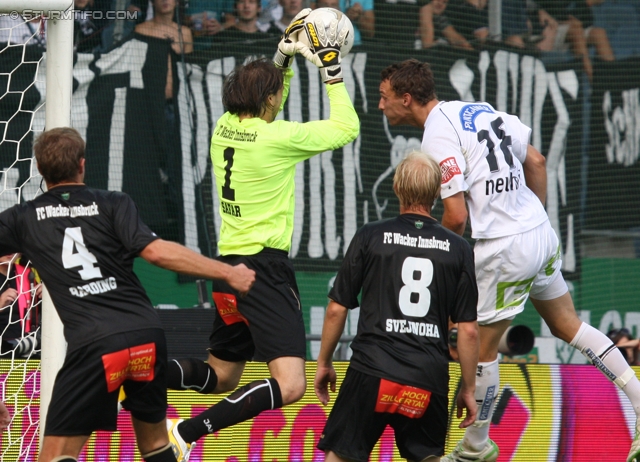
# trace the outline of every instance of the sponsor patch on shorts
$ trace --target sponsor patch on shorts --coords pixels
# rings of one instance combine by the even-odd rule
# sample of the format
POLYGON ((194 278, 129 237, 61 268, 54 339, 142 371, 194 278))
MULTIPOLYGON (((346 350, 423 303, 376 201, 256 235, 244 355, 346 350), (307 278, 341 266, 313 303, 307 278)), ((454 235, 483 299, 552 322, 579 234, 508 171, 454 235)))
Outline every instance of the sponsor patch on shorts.
POLYGON ((410 418, 421 418, 430 403, 431 392, 426 390, 411 386, 399 384, 385 379, 381 379, 378 395, 376 403, 375 412, 397 413, 410 418))
POLYGON ((442 184, 448 183, 454 176, 462 173, 454 157, 450 157, 443 160, 440 164, 442 179, 442 184))
POLYGON ((238 311, 236 295, 226 293, 214 292, 212 294, 216 307, 221 318, 226 325, 231 325, 239 322, 243 322, 248 325, 248 320, 238 311))
POLYGON ((155 343, 149 343, 103 355, 102 359, 106 378, 108 391, 112 392, 118 389, 125 380, 142 381, 152 381, 154 376, 156 357, 156 347, 155 343))

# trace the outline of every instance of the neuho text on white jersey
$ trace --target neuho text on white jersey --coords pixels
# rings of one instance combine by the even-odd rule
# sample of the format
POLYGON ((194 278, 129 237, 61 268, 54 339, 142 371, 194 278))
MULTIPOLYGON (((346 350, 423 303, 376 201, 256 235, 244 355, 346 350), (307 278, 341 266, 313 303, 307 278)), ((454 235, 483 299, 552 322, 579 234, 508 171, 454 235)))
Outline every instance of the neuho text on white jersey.
POLYGON ((435 237, 429 238, 424 238, 421 236, 414 237, 407 233, 407 234, 384 232, 383 244, 393 244, 421 248, 430 248, 442 250, 448 252, 450 251, 450 242, 448 240, 440 240, 435 237))

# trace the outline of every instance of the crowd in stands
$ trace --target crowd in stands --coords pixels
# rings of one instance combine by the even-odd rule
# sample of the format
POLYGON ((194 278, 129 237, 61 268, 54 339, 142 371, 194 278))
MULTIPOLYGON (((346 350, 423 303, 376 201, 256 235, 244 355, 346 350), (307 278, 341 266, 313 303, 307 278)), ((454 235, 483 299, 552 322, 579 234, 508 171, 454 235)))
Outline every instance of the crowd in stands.
MULTIPOLYGON (((606 61, 640 55, 640 0, 502 0, 501 38, 492 36, 489 30, 489 0, 181 0, 75 0, 75 50, 79 52, 106 51, 131 36, 133 32, 159 37, 166 37, 180 45, 173 47, 176 53, 205 50, 223 43, 251 41, 272 36, 279 37, 294 16, 304 7, 333 7, 346 13, 354 25, 356 46, 368 41, 418 49, 446 45, 470 50, 481 47, 486 41, 501 42, 507 46, 537 51, 544 57, 546 51, 582 60, 585 73, 592 78, 594 58, 606 61), (167 28, 166 11, 171 11, 172 29, 167 28), (166 18, 159 22, 153 18, 159 14, 166 18)), ((9 16, 0 16, 0 43, 35 43, 45 48, 45 26, 39 19, 31 20, 14 19, 9 16)))
MULTIPOLYGON (((640 54, 639 34, 640 30, 640 0, 502 0, 502 37, 492 37, 489 30, 489 0, 182 0, 75 0, 75 49, 79 52, 105 51, 121 42, 135 32, 155 36, 165 36, 181 44, 175 51, 205 50, 220 43, 242 42, 280 35, 294 16, 304 7, 333 7, 346 13, 354 25, 356 46, 368 41, 409 47, 416 49, 445 45, 471 50, 480 47, 487 41, 499 41, 508 46, 545 52, 562 52, 582 60, 586 74, 591 78, 593 71, 592 58, 608 61, 640 54), (172 10, 172 22, 186 27, 169 31, 164 23, 154 21, 155 14, 172 10), (114 12, 129 12, 126 16, 119 14, 113 20, 114 12)), ((44 45, 43 27, 38 20, 27 21, 0 16, 0 42, 24 43, 29 40, 44 45)))

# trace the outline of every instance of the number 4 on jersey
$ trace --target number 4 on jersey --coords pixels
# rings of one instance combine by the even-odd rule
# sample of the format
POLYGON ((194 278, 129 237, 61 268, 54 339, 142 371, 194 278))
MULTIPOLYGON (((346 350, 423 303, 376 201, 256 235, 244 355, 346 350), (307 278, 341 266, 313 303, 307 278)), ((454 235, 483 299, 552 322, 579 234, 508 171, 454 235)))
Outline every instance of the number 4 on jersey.
POLYGON ((81 227, 65 228, 65 233, 62 251, 62 262, 65 269, 72 269, 78 267, 83 267, 78 272, 83 280, 88 280, 102 277, 100 267, 93 265, 97 263, 97 259, 85 246, 81 227))

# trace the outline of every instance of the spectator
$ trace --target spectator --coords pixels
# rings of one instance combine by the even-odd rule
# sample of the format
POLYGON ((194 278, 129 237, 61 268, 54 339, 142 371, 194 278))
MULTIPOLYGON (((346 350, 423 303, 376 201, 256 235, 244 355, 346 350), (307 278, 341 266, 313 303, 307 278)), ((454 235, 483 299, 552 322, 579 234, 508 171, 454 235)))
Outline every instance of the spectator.
POLYGON ((25 44, 30 45, 36 45, 44 50, 46 47, 46 22, 40 17, 29 18, 21 17, 13 17, 9 15, 0 15, 0 43, 6 43, 9 45, 25 44))
POLYGON ((505 37, 504 43, 517 48, 526 48, 535 49, 539 51, 552 51, 557 31, 557 22, 552 17, 542 10, 538 11, 533 19, 529 18, 527 5, 520 0, 503 0, 502 9, 502 36, 505 37))
POLYGON ((593 14, 590 7, 601 3, 605 0, 579 0, 575 1, 563 0, 536 0, 535 5, 559 23, 553 50, 563 50, 565 43, 569 46, 575 56, 582 59, 584 71, 591 81, 593 76, 593 67, 588 48, 590 46, 594 46, 598 57, 605 61, 615 61, 615 56, 607 36, 606 31, 602 28, 593 26, 593 14))
POLYGON ((0 285, 0 330, 2 339, 0 352, 2 356, 15 354, 16 357, 27 357, 32 355, 36 341, 36 334, 40 321, 40 311, 39 302, 41 294, 41 286, 37 283, 39 279, 32 267, 22 264, 20 253, 0 256, 0 278, 4 279, 0 285), (22 338, 31 338, 26 342, 21 342, 22 338))
POLYGON ((489 37, 487 0, 452 0, 447 7, 448 14, 452 24, 459 33, 468 41, 472 43, 483 42, 489 37))
POLYGON ((502 16, 501 31, 505 44, 511 46, 518 48, 525 48, 527 45, 526 41, 529 35, 529 30, 527 18, 526 3, 522 0, 502 0, 502 16))
MULTIPOLYGON (((489 37, 488 0, 452 0, 449 4, 447 11, 452 24, 455 28, 469 43, 484 43, 489 37)), ((528 25, 524 0, 502 0, 502 43, 520 48, 525 48, 525 38, 528 34, 528 25)))
POLYGON ((236 18, 235 24, 227 28, 215 36, 213 41, 217 43, 224 42, 250 42, 260 38, 265 38, 269 36, 259 28, 258 20, 261 10, 261 5, 260 0, 235 0, 234 14, 236 18))
POLYGON ((92 9, 94 13, 92 17, 94 24, 101 35, 101 46, 100 51, 107 51, 119 44, 133 33, 135 26, 145 20, 145 16, 142 11, 149 4, 148 0, 92 0, 92 9), (122 12, 127 12, 126 17, 123 17, 122 12), (119 12, 117 16, 114 16, 115 12, 119 12))
POLYGON ((265 32, 270 28, 271 22, 280 20, 282 16, 283 10, 282 6, 279 2, 279 0, 261 0, 261 13, 258 19, 258 24, 261 30, 265 32))
MULTIPOLYGON (((154 11, 153 18, 140 24, 135 27, 135 32, 140 34, 169 40, 173 51, 178 54, 187 54, 192 52, 194 48, 193 37, 189 28, 185 26, 181 26, 174 20, 175 16, 175 10, 177 6, 177 0, 152 0, 153 9, 154 11)), ((167 94, 168 99, 172 97, 172 94, 167 94)))
POLYGON ((367 39, 373 38, 375 33, 375 20, 373 0, 360 0, 356 2, 351 2, 351 0, 318 0, 315 4, 315 8, 327 7, 336 9, 345 13, 352 23, 354 27, 354 45, 361 45, 363 36, 367 39))
POLYGON ((302 0, 279 0, 280 4, 282 7, 282 17, 278 20, 272 21, 272 22, 267 32, 274 35, 281 35, 285 30, 292 20, 302 9, 302 0))
POLYGON ((378 27, 375 33, 376 40, 387 45, 392 45, 416 49, 420 49, 422 46, 420 34, 420 9, 424 6, 429 3, 429 0, 416 0, 413 2, 407 2, 395 0, 374 0, 374 9, 378 18, 386 18, 386 20, 393 22, 393 26, 382 27, 378 27))
POLYGON ((74 50, 77 52, 91 52, 96 48, 101 48, 101 34, 98 28, 93 22, 92 13, 93 0, 74 0, 74 50))
MULTIPOLYGON (((161 235, 174 240, 182 240, 184 225, 182 202, 183 198, 181 189, 182 179, 182 153, 179 143, 178 109, 173 97, 177 93, 178 81, 173 79, 174 71, 174 56, 170 53, 167 59, 167 77, 165 85, 165 132, 157 136, 165 136, 164 150, 156 154, 160 156, 159 162, 160 168, 159 173, 169 214, 168 228, 161 235)), ((172 51, 177 54, 188 54, 192 52, 194 46, 191 31, 188 27, 180 25, 174 20, 177 0, 152 0, 153 12, 152 19, 136 26, 135 31, 140 34, 170 40, 172 51)))
POLYGON ((640 366, 640 340, 634 338, 629 329, 625 328, 618 328, 610 330, 607 334, 607 337, 617 346, 627 361, 629 365, 636 366, 640 366))
POLYGON ((423 48, 427 48, 440 43, 447 43, 455 47, 467 49, 474 49, 471 45, 455 28, 444 13, 447 6, 448 0, 431 0, 431 2, 420 9, 420 35, 423 48))
POLYGON ((232 13, 234 6, 233 0, 220 0, 216 1, 206 0, 189 0, 186 10, 185 23, 192 31, 194 38, 194 50, 202 50, 210 48, 214 36, 226 28, 235 24, 235 18, 232 13))
MULTIPOLYGON (((527 5, 525 9, 527 13, 527 23, 529 31, 529 39, 530 43, 535 43, 535 48, 541 51, 553 51, 555 47, 556 37, 558 33, 558 22, 544 10, 531 5, 536 5, 532 1, 528 0, 527 5)), ((508 16, 502 21, 509 20, 508 16)))

